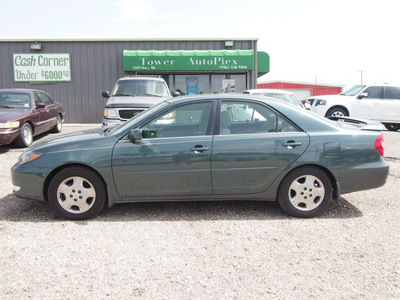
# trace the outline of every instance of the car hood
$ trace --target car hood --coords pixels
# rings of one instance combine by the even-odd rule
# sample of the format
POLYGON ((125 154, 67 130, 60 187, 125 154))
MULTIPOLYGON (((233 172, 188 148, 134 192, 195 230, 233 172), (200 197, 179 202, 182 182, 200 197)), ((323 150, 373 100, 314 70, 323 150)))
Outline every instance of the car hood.
POLYGON ((121 104, 126 105, 124 104, 134 105, 136 104, 141 105, 152 106, 167 99, 169 99, 172 97, 164 97, 144 96, 137 96, 133 97, 127 96, 120 96, 116 97, 110 97, 106 104, 106 106, 120 105, 121 104))
POLYGON ((20 118, 24 117, 29 114, 30 111, 27 109, 16 109, 4 108, 0 108, 0 123, 7 122, 7 121, 16 120, 20 118))
POLYGON ((28 150, 36 150, 45 152, 69 150, 81 150, 85 148, 89 148, 103 140, 108 137, 104 133, 104 129, 100 128, 98 129, 92 129, 84 130, 62 135, 55 137, 46 139, 38 142, 31 146, 28 150))

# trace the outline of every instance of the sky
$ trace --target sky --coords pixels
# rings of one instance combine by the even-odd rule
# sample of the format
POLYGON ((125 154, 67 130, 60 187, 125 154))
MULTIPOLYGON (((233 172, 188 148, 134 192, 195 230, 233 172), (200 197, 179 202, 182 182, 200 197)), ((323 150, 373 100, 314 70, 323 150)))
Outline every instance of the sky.
POLYGON ((349 85, 362 83, 377 84, 387 83, 400 85, 400 39, 397 32, 400 28, 400 0, 232 0, 228 1, 216 0, 84 0, 0 0, 2 23, 0 27, 0 38, 87 38, 172 39, 221 38, 225 39, 245 38, 258 39, 258 50, 266 52, 270 55, 270 73, 259 78, 259 82, 280 80, 300 82, 349 85))

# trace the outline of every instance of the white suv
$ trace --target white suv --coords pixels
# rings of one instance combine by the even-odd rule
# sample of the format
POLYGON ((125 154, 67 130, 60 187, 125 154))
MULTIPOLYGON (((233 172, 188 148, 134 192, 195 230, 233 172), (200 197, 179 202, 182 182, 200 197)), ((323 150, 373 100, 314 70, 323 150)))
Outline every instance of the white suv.
POLYGON ((310 110, 316 113, 327 117, 334 116, 346 116, 376 120, 381 122, 389 130, 396 131, 400 129, 400 87, 384 85, 356 85, 345 90, 338 95, 316 96, 309 98, 308 102, 311 106, 310 110))
POLYGON ((172 97, 172 96, 167 84, 164 79, 156 77, 134 76, 127 76, 119 79, 113 89, 112 93, 105 91, 102 92, 102 96, 109 99, 108 100, 105 106, 103 118, 103 126, 109 126, 121 123, 133 117, 152 106, 172 97))

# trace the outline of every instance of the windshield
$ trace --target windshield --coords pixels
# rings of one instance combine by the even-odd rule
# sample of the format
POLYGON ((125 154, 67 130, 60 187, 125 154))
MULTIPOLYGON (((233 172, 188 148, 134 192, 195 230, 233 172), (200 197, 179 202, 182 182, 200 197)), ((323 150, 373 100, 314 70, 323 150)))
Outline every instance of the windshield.
POLYGON ((345 89, 340 95, 347 96, 354 96, 356 95, 366 87, 366 85, 354 85, 349 88, 345 89))
POLYGON ((31 108, 30 94, 21 93, 5 92, 0 92, 0 108, 21 108, 25 109, 27 108, 31 108))
POLYGON ((161 107, 161 108, 168 105, 167 99, 153 106, 137 115, 125 122, 117 126, 109 128, 105 128, 108 135, 115 135, 123 132, 127 130, 128 128, 133 129, 132 127, 132 123, 140 123, 142 119, 146 117, 147 113, 152 111, 161 107))
POLYGON ((148 96, 165 97, 169 97, 170 94, 165 82, 161 81, 154 80, 148 79, 149 80, 143 79, 138 80, 120 80, 116 85, 113 91, 112 96, 148 96))

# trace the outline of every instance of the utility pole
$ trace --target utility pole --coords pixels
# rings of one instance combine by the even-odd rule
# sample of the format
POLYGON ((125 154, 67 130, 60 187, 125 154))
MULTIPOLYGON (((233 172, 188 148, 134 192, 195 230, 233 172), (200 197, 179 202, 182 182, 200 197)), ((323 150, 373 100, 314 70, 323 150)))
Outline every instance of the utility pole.
POLYGON ((366 72, 366 70, 362 70, 362 69, 359 71, 357 72, 360 72, 361 76, 361 84, 363 84, 363 72, 366 72))

